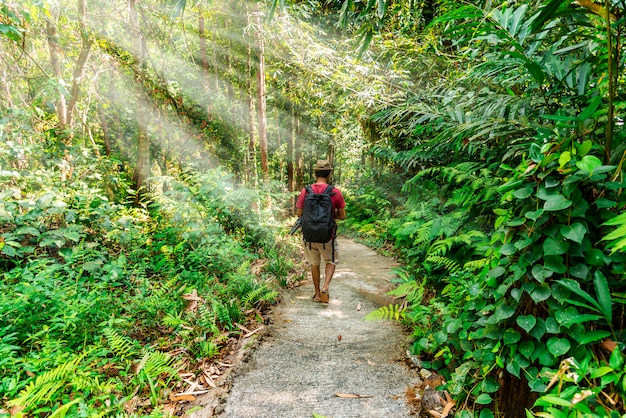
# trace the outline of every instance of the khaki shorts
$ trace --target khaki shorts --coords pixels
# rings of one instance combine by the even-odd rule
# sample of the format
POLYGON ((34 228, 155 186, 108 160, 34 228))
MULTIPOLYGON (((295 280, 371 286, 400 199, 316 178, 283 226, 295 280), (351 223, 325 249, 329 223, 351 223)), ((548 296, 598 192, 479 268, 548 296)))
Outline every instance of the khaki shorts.
POLYGON ((303 241, 305 260, 312 265, 321 265, 321 258, 323 258, 326 263, 338 264, 339 256, 337 239, 324 243, 311 243, 303 241))

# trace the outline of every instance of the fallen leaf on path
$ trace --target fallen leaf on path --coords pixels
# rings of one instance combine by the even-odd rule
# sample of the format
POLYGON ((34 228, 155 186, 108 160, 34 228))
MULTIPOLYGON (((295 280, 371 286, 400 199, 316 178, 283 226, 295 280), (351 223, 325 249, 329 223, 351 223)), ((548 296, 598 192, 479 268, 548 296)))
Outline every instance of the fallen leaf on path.
POLYGON ((192 395, 188 394, 176 394, 170 393, 169 397, 171 401, 176 402, 182 402, 186 401, 191 402, 196 400, 196 397, 192 395))
POLYGON ((217 360, 217 364, 221 365, 220 366, 227 367, 231 367, 235 366, 233 364, 225 363, 218 361, 217 360))
POLYGON ((213 388, 215 388, 217 387, 214 381, 209 372, 203 369, 202 371, 207 384, 213 388))
POLYGON ((446 396, 445 402, 442 397, 442 404, 444 404, 444 408, 442 412, 442 418, 443 418, 447 417, 452 409, 455 405, 455 402, 447 392, 445 392, 445 398, 446 396))
POLYGON ((340 333, 337 337, 338 341, 341 341, 342 339, 342 337, 340 333))
POLYGON ((360 311, 361 309, 361 302, 359 302, 356 308, 357 311, 360 311))
POLYGON ((340 393, 335 393, 335 396, 342 398, 370 398, 374 396, 372 395, 364 395, 358 394, 340 393))

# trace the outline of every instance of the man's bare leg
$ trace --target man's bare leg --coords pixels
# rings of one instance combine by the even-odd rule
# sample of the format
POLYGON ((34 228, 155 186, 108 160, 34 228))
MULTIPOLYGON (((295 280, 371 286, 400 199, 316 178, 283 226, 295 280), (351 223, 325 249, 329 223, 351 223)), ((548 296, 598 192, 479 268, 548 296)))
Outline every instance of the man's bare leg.
MULTIPOLYGON (((329 263, 327 263, 325 267, 325 279, 323 288, 321 290, 325 292, 328 292, 331 281, 334 274, 335 268, 335 264, 329 263)), ((319 271, 319 265, 318 267, 318 273, 319 271)))
POLYGON ((315 291, 314 298, 314 300, 319 301, 320 299, 320 266, 318 265, 311 265, 311 273, 315 291))

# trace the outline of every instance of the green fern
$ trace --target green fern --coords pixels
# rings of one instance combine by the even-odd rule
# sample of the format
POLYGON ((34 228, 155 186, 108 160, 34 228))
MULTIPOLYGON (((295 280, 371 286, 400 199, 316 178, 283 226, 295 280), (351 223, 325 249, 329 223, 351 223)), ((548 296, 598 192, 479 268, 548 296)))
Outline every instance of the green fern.
POLYGON ((395 321, 399 321, 405 318, 405 314, 403 305, 397 304, 390 304, 387 306, 383 306, 370 313, 365 316, 365 320, 372 321, 388 320, 395 321))
POLYGON ((248 292, 242 299, 243 306, 250 306, 252 305, 261 298, 263 294, 269 290, 265 285, 262 285, 248 292))
POLYGON ((128 338, 119 334, 111 328, 104 328, 103 333, 106 339, 107 346, 113 353, 113 354, 122 359, 135 358, 139 353, 138 349, 134 342, 128 338))
POLYGON ((219 330, 216 324, 216 316, 210 305, 204 304, 200 304, 197 311, 196 316, 196 324, 204 330, 208 331, 212 334, 218 334, 219 330))
POLYGON ((414 235, 413 246, 420 246, 430 241, 431 237, 431 233, 432 227, 434 221, 432 220, 421 225, 417 230, 414 235))
POLYGON ((490 260, 489 258, 481 258, 481 259, 469 261, 464 264, 463 266, 463 270, 473 272, 481 269, 488 265, 490 260))
POLYGON ((231 309, 227 306, 219 301, 213 301, 213 311, 214 311, 217 323, 222 325, 225 329, 232 329, 235 321, 231 315, 231 309))
POLYGON ((245 307, 254 305, 254 304, 259 302, 266 303, 273 303, 276 299, 278 297, 279 293, 270 289, 264 284, 251 291, 242 298, 242 303, 245 307))
POLYGON ((438 240, 432 243, 428 250, 427 254, 430 256, 444 256, 454 247, 460 245, 472 246, 476 238, 484 238, 484 234, 478 231, 469 231, 462 234, 451 236, 447 238, 438 240))
POLYGON ((69 385, 75 375, 76 371, 84 356, 83 354, 48 371, 41 374, 21 391, 19 397, 8 402, 8 406, 17 406, 27 408, 48 403, 54 400, 65 387, 69 385))
POLYGON ((425 278, 420 282, 418 282, 413 279, 409 281, 403 283, 388 292, 387 291, 387 295, 392 297, 399 298, 405 298, 409 304, 419 304, 422 302, 425 291, 425 286, 427 279, 425 278))
POLYGON ((425 260, 425 262, 433 264, 436 266, 441 266, 445 268, 450 274, 456 273, 461 270, 461 266, 455 261, 443 256, 439 256, 434 255, 428 256, 425 260))
POLYGON ((146 350, 143 357, 138 364, 137 369, 138 374, 142 372, 152 381, 156 381, 160 375, 165 374, 172 376, 177 374, 178 370, 174 366, 175 361, 176 359, 168 354, 160 351, 148 351, 146 350))
POLYGON ((622 251, 626 246, 626 212, 619 215, 602 224, 604 226, 617 226, 617 228, 610 233, 601 239, 607 241, 611 241, 608 246, 611 250, 611 254, 614 254, 615 252, 622 251))

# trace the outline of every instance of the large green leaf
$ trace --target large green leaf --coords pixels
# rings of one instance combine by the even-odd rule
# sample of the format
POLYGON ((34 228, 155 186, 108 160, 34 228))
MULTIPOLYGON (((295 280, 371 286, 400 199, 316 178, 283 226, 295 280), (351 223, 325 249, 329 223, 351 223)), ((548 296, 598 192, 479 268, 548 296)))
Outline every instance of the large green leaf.
POLYGON ((607 280, 600 270, 596 270, 594 274, 594 286, 600 310, 609 324, 612 324, 612 302, 611 295, 607 280))
POLYGON ((587 232, 587 228, 581 222, 576 222, 570 226, 566 225, 562 226, 560 231, 563 237, 574 242, 581 244, 587 232))
POLYGON ((562 194, 557 194, 549 197, 546 201, 543 208, 546 211, 558 211, 566 209, 572 205, 572 201, 566 198, 562 194))
POLYGON ((551 337, 546 344, 548 349, 555 357, 559 357, 567 353, 571 349, 571 344, 568 339, 564 338, 551 337))
POLYGON ((521 315, 516 318, 516 323, 523 329, 527 332, 531 332, 529 331, 536 325, 537 321, 537 319, 532 315, 525 316, 521 315))
POLYGON ((544 255, 557 255, 566 254, 568 247, 567 243, 561 240, 556 240, 548 236, 543 243, 543 247, 544 255))
POLYGON ((591 173, 597 168, 602 165, 602 161, 598 157, 591 155, 585 155, 581 160, 576 163, 576 166, 581 170, 587 171, 591 173))

